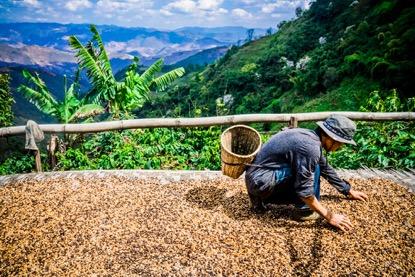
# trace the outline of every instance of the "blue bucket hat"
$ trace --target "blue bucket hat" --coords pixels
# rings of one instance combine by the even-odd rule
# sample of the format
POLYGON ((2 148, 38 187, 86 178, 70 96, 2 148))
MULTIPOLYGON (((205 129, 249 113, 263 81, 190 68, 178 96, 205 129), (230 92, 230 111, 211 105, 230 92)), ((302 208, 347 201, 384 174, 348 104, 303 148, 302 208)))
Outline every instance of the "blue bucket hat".
POLYGON ((356 129, 356 124, 351 120, 345 116, 333 114, 324 121, 317 121, 317 125, 322 128, 325 133, 329 136, 336 141, 348 144, 356 145, 356 143, 353 139, 356 129))

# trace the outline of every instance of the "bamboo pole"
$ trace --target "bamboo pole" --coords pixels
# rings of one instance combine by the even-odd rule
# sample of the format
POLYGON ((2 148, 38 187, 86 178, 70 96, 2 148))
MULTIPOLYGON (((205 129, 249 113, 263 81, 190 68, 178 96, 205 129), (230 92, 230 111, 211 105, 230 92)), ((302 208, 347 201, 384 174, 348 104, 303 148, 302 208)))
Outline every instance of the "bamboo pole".
MULTIPOLYGON (((314 121, 323 120, 333 114, 343 115, 353 120, 362 121, 411 121, 415 120, 415 112, 399 112, 385 113, 363 112, 315 112, 313 113, 274 114, 253 114, 235 115, 211 117, 193 118, 167 118, 139 119, 90 123, 78 124, 45 124, 39 125, 43 132, 48 133, 93 133, 106 131, 143 128, 172 127, 204 127, 220 125, 229 125, 274 122, 290 122, 291 118, 295 117, 298 122, 305 121, 314 121)), ((14 127, 8 127, 0 128, 0 137, 25 134, 25 126, 16 126, 14 127)))
POLYGON ((289 124, 289 128, 297 128, 298 126, 298 120, 297 118, 293 116, 293 117, 290 118, 289 124))

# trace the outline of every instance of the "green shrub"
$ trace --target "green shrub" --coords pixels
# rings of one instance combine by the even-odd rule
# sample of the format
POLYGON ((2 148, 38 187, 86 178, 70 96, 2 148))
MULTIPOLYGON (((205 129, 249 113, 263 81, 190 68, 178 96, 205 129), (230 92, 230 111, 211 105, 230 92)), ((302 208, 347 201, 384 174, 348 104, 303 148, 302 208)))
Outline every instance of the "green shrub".
POLYGON ((107 132, 91 136, 85 142, 74 149, 70 149, 64 153, 58 154, 58 168, 62 170, 81 169, 190 169, 194 170, 213 169, 220 169, 220 143, 219 138, 221 131, 219 128, 188 128, 176 129, 156 128, 158 129, 130 130, 119 132, 107 132))
POLYGON ((0 175, 5 175, 21 173, 27 173, 32 171, 35 167, 35 163, 34 156, 32 155, 26 154, 26 155, 19 152, 16 152, 11 155, 1 164, 0 165, 0 175))
MULTIPOLYGON (((356 147, 350 146, 346 146, 336 152, 330 154, 329 159, 333 166, 341 168, 355 169, 363 166, 377 168, 415 168, 415 126, 414 122, 407 122, 393 121, 391 122, 359 122, 357 125, 357 131, 355 135, 355 140, 358 146, 356 147)), ((361 109, 364 111, 383 112, 414 111, 414 98, 407 99, 405 103, 402 103, 397 94, 395 89, 389 95, 383 96, 378 91, 372 92, 365 106, 361 109)))
POLYGON ((12 125, 13 118, 14 116, 12 110, 12 106, 14 102, 13 98, 10 92, 9 79, 9 75, 7 74, 0 74, 0 108, 1 106, 0 113, 0 127, 8 126, 12 125))

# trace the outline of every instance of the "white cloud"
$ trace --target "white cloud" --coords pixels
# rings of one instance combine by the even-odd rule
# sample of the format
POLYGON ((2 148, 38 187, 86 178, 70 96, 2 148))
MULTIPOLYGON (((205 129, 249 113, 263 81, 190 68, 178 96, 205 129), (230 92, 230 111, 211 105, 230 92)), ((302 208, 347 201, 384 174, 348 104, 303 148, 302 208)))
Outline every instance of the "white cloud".
POLYGON ((276 8, 276 4, 264 4, 266 5, 262 6, 262 12, 267 13, 272 13, 276 8))
POLYGON ((161 9, 160 12, 162 15, 168 16, 172 16, 173 14, 173 13, 166 9, 161 9))
POLYGON ((253 16, 252 14, 243 9, 237 8, 238 9, 233 9, 232 11, 232 15, 237 16, 235 17, 246 18, 252 18, 253 16))
POLYGON ((276 10, 278 9, 287 10, 291 10, 296 8, 297 7, 308 8, 310 4, 310 0, 274 0, 274 2, 272 3, 264 4, 261 9, 263 13, 272 13, 276 10))
POLYGON ((227 14, 228 12, 229 11, 223 8, 221 8, 217 10, 217 13, 220 14, 227 14))
POLYGON ((151 8, 153 4, 153 0, 99 0, 96 5, 96 10, 94 11, 96 14, 111 13, 115 13, 136 12, 143 12, 142 10, 147 8, 151 8))
POLYGON ((196 1, 190 0, 177 0, 172 2, 160 9, 160 12, 164 15, 173 15, 174 11, 190 14, 194 16, 204 16, 206 15, 213 16, 227 13, 229 11, 220 7, 225 0, 200 0, 196 1))
POLYGON ((198 8, 202 10, 216 10, 223 2, 223 0, 199 0, 198 4, 198 8))
POLYGON ((220 16, 229 12, 221 6, 224 0, 177 0, 172 2, 165 6, 160 9, 160 14, 166 16, 172 16, 176 13, 180 13, 182 14, 177 16, 183 16, 183 13, 187 14, 193 18, 198 20, 203 19, 207 21, 215 21, 220 16))
POLYGON ((178 11, 186 13, 191 13, 195 11, 197 6, 195 1, 190 0, 178 0, 167 5, 167 6, 163 9, 171 12, 172 11, 178 11))
POLYGON ((97 5, 98 12, 106 12, 117 11, 118 9, 122 9, 124 8, 126 3, 122 2, 107 0, 99 0, 96 5, 97 5))
POLYGON ((65 8, 71 11, 75 11, 79 9, 85 8, 89 8, 92 7, 92 3, 88 0, 73 0, 66 2, 65 7, 65 8))
POLYGON ((158 10, 150 9, 146 9, 144 13, 142 14, 140 14, 140 16, 145 15, 149 15, 153 16, 158 14, 158 10))
POLYGON ((228 13, 228 10, 221 8, 220 8, 216 10, 206 11, 201 11, 200 14, 200 18, 203 18, 208 21, 212 22, 216 22, 220 16, 221 16, 228 13))

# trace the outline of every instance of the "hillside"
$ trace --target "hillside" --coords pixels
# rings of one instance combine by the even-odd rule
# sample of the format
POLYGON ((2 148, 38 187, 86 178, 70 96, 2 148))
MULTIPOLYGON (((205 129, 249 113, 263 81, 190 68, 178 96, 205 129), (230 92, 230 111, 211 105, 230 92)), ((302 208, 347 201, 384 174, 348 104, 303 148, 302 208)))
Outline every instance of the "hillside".
POLYGON ((366 99, 369 93, 375 90, 386 91, 396 88, 401 96, 406 98, 414 95, 415 54, 410 49, 415 39, 415 3, 394 0, 370 1, 319 0, 315 2, 295 20, 281 23, 277 33, 246 44, 240 47, 232 47, 222 59, 200 72, 196 73, 181 81, 167 93, 155 95, 152 102, 147 104, 139 114, 151 116, 155 114, 176 115, 211 115, 231 113, 273 112, 271 113, 329 110, 357 110, 366 99))
POLYGON ((163 70, 168 71, 180 67, 184 67, 187 73, 201 68, 213 63, 226 54, 228 47, 214 47, 216 48, 207 49, 199 52, 175 63, 164 66, 163 70))

